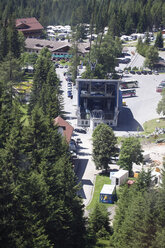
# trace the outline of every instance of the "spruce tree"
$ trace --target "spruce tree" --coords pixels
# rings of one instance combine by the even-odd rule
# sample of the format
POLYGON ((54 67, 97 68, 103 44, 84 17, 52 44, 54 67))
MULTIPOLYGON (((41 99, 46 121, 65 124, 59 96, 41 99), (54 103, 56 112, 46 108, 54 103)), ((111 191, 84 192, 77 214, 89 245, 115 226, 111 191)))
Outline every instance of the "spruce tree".
POLYGON ((50 59, 50 53, 47 49, 43 49, 40 54, 37 60, 35 67, 35 71, 33 81, 32 92, 31 92, 29 108, 29 114, 31 113, 37 103, 39 105, 38 106, 42 108, 42 110, 45 115, 49 115, 50 118, 54 118, 60 114, 61 112, 60 102, 59 97, 59 81, 55 72, 54 69, 53 65, 50 59))
POLYGON ((90 213, 88 221, 88 240, 89 244, 93 245, 96 244, 97 239, 101 238, 104 239, 109 239, 110 235, 112 234, 112 230, 110 226, 109 213, 105 207, 98 204, 97 204, 91 213, 90 213))
POLYGON ((29 166, 38 171, 40 171, 40 164, 44 155, 44 149, 46 149, 49 141, 47 140, 48 130, 47 128, 48 126, 47 118, 43 116, 42 110, 36 106, 32 112, 32 114, 30 118, 29 119, 29 126, 24 128, 24 135, 23 139, 24 145, 24 150, 29 166))
POLYGON ((77 191, 78 189, 76 185, 76 179, 73 170, 72 166, 68 159, 68 154, 64 155, 55 163, 50 164, 46 162, 43 167, 44 175, 46 182, 49 187, 49 195, 51 195, 52 202, 49 215, 50 217, 47 223, 47 229, 49 233, 50 240, 54 242, 58 248, 63 247, 84 247, 85 243, 85 221, 83 215, 83 207, 81 201, 77 195, 77 191))
POLYGON ((155 47, 159 48, 163 48, 164 46, 164 42, 163 44, 164 40, 163 42, 163 36, 161 31, 157 33, 157 36, 155 42, 155 47))
POLYGON ((15 58, 19 58, 21 53, 21 46, 19 38, 18 30, 16 28, 15 21, 12 17, 9 22, 8 31, 8 35, 9 49, 11 53, 12 53, 15 58))
POLYGON ((7 29, 6 24, 3 24, 1 28, 0 37, 0 60, 3 60, 6 56, 8 53, 8 44, 7 33, 7 29))
POLYGON ((22 171, 21 182, 19 186, 15 188, 14 193, 15 193, 14 204, 16 207, 14 218, 15 217, 13 234, 13 239, 16 243, 15 247, 33 247, 40 248, 38 247, 47 248, 53 248, 53 243, 49 240, 48 235, 46 232, 45 225, 49 217, 48 212, 50 201, 48 193, 48 188, 44 180, 43 176, 35 171, 30 172, 28 169, 22 171))

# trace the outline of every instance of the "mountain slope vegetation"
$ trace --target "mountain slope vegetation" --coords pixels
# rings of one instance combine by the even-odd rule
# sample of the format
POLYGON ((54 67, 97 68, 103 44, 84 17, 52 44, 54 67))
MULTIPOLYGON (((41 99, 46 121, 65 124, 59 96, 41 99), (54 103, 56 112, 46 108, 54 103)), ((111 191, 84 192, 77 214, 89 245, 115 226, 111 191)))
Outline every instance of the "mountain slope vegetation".
POLYGON ((70 24, 75 25, 78 23, 90 23, 92 16, 95 24, 98 22, 102 22, 102 16, 106 15, 107 23, 110 27, 116 30, 116 35, 123 33, 130 33, 134 31, 142 32, 147 30, 151 30, 154 26, 157 28, 165 26, 165 4, 164 0, 119 0, 48 0, 50 1, 44 0, 1 0, 0 5, 0 19, 3 20, 7 18, 11 13, 15 14, 15 18, 24 17, 30 17, 34 16, 45 26, 51 24, 70 24))

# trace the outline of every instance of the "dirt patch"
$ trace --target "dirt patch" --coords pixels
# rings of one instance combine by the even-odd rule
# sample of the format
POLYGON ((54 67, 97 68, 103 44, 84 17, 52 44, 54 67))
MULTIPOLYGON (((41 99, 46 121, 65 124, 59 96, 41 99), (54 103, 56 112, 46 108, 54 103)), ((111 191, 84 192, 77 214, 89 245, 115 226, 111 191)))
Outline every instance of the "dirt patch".
POLYGON ((160 143, 158 144, 147 144, 142 146, 142 148, 144 151, 144 152, 149 154, 150 156, 151 161, 155 162, 156 166, 158 166, 162 167, 163 165, 163 159, 165 156, 165 143, 160 143))

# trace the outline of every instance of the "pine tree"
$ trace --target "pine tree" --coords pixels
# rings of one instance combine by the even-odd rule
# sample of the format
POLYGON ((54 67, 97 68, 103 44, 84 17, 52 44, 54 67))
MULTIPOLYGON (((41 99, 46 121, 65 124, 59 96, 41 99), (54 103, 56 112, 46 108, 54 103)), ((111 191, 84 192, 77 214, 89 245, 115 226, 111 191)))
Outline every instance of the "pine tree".
POLYGON ((165 160, 163 160, 162 180, 162 184, 160 189, 159 189, 157 202, 156 205, 156 212, 157 216, 155 220, 157 229, 156 232, 155 241, 152 246, 152 248, 156 247, 161 247, 161 244, 163 244, 164 238, 165 222, 165 169, 165 160))
POLYGON ((8 37, 9 49, 11 53, 12 53, 15 58, 19 58, 21 53, 21 46, 19 38, 18 30, 16 28, 15 21, 12 17, 9 23, 8 32, 8 37))
POLYGON ((10 127, 11 130, 9 130, 9 136, 6 140, 6 142, 4 145, 4 151, 2 155, 3 161, 3 162, 6 166, 6 168, 10 171, 12 171, 13 176, 13 180, 15 183, 17 182, 20 168, 24 166, 22 157, 23 159, 22 146, 22 125, 20 120, 21 116, 18 103, 16 101, 12 109, 12 120, 13 118, 12 124, 10 127))
POLYGON ((85 237, 85 221, 83 215, 83 206, 77 194, 76 178, 75 177, 72 166, 68 159, 68 155, 64 155, 55 163, 50 164, 46 162, 43 167, 44 175, 46 182, 49 187, 49 193, 52 197, 52 202, 49 215, 50 217, 47 223, 47 229, 50 235, 50 239, 56 244, 56 247, 65 247, 63 248, 70 247, 84 247, 85 237))
POLYGON ((0 42, 0 60, 4 60, 2 59, 5 58, 8 53, 8 44, 7 33, 7 29, 6 24, 4 24, 1 29, 0 42))
POLYGON ((89 217, 88 224, 88 242, 91 244, 95 244, 98 238, 107 239, 109 239, 110 235, 111 233, 112 235, 112 230, 110 226, 109 214, 105 207, 98 204, 97 204, 91 213, 89 217))
POLYGON ((24 144, 24 150, 27 157, 27 159, 29 166, 38 171, 40 171, 40 164, 44 155, 44 149, 46 149, 49 141, 47 140, 48 130, 48 123, 47 119, 43 114, 41 109, 36 106, 32 112, 32 114, 29 120, 29 126, 24 128, 24 138, 23 136, 24 144))
POLYGON ((146 248, 151 247, 155 238, 156 226, 155 220, 157 215, 156 212, 156 206, 157 196, 155 190, 148 192, 139 192, 135 184, 130 189, 125 187, 126 191, 119 200, 119 203, 114 222, 114 232, 112 240, 113 244, 113 247, 120 248, 132 247, 132 243, 135 248, 141 247, 146 248))
POLYGON ((164 46, 164 45, 163 41, 164 43, 163 39, 162 32, 158 32, 155 42, 155 47, 159 48, 163 48, 164 46))
POLYGON ((24 170, 22 173, 21 180, 22 180, 19 186, 15 188, 14 192, 15 194, 14 203, 16 207, 14 218, 15 216, 14 225, 14 229, 12 235, 17 247, 33 247, 40 248, 38 247, 47 248, 52 248, 53 246, 49 239, 45 229, 45 225, 49 217, 48 214, 48 210, 50 201, 48 193, 48 188, 44 180, 43 176, 35 171, 31 172, 28 170, 24 170))
POLYGON ((49 115, 49 118, 54 118, 60 114, 61 113, 61 109, 59 95, 59 81, 53 67, 53 65, 50 59, 50 53, 47 49, 43 49, 40 54, 38 58, 36 63, 34 76, 33 80, 33 84, 30 101, 29 108, 29 115, 37 104, 42 110, 45 115, 49 115))

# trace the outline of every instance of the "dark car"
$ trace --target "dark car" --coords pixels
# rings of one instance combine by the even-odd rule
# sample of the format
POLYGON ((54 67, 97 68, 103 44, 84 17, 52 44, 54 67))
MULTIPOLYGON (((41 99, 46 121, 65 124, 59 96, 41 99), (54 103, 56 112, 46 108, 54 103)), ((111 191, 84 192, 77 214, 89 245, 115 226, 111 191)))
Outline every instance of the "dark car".
POLYGON ((147 75, 147 71, 144 70, 140 72, 144 75, 147 75))
POLYGON ((83 133, 86 134, 86 130, 84 129, 79 128, 75 128, 74 131, 79 133, 83 133))
POLYGON ((141 75, 141 71, 137 71, 136 74, 141 75))
POLYGON ((132 60, 129 58, 125 58, 124 61, 124 63, 128 63, 132 60))
POLYGON ((135 74, 135 71, 133 70, 130 71, 131 74, 135 74))
POLYGON ((152 75, 152 71, 148 71, 148 74, 151 75, 152 75))
POLYGON ((67 92, 68 98, 69 96, 72 100, 73 96, 71 91, 70 91, 67 92))

